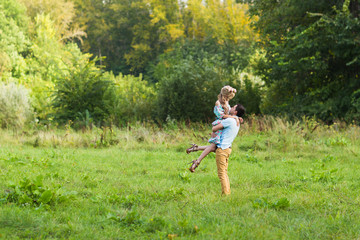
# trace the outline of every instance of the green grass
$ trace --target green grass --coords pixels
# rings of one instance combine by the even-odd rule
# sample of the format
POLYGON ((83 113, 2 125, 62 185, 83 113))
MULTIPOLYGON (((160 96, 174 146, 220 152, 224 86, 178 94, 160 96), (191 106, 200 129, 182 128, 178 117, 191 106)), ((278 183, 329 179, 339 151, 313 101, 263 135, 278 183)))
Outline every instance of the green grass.
MULTIPOLYGON (((155 139, 151 131, 142 135, 145 129, 135 129, 127 135, 125 130, 114 133, 117 144, 108 147, 98 148, 90 144, 97 135, 86 137, 86 132, 82 137, 89 143, 88 147, 70 146, 66 143, 54 145, 51 139, 47 142, 42 137, 40 147, 34 147, 35 132, 26 137, 13 137, 8 133, 0 143, 0 238, 9 239, 27 238, 32 239, 360 239, 360 175, 359 162, 360 150, 359 127, 350 126, 340 131, 324 127, 311 133, 294 125, 283 128, 279 125, 263 132, 245 125, 234 143, 229 163, 229 172, 232 194, 227 197, 221 196, 221 187, 216 173, 215 154, 208 155, 194 174, 188 171, 188 162, 196 158, 200 153, 186 154, 184 150, 189 142, 207 134, 204 130, 194 134, 181 130, 182 134, 176 133, 179 129, 160 131, 155 139), (32 201, 23 204, 14 194, 16 188, 21 192, 21 180, 28 179, 35 195, 32 201), (51 191, 51 201, 40 204, 36 199, 36 192, 51 191), (43 176, 42 183, 36 181, 38 176, 43 176), (11 194, 16 197, 12 200, 7 197, 11 194), (128 142, 121 142, 125 136, 128 142)), ((57 136, 63 136, 64 132, 60 131, 57 136)), ((207 143, 201 139, 197 142, 207 143)))

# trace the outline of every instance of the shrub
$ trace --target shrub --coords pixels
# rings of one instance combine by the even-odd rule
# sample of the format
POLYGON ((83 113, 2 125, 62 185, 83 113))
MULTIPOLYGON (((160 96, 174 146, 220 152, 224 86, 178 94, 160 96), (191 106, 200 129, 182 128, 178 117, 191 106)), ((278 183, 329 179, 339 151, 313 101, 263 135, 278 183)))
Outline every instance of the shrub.
POLYGON ((222 86, 227 82, 217 70, 215 60, 206 58, 195 60, 190 57, 186 59, 182 59, 177 63, 170 67, 161 79, 158 85, 158 116, 164 121, 167 117, 178 120, 182 119, 195 121, 211 119, 213 118, 212 109, 222 86))
POLYGON ((13 83, 8 84, 0 84, 0 123, 2 128, 14 127, 17 128, 22 128, 27 120, 28 120, 31 112, 31 107, 28 92, 26 88, 20 85, 17 85, 13 83))
POLYGON ((116 123, 121 123, 133 120, 148 120, 150 119, 156 96, 155 89, 145 81, 143 80, 141 75, 137 77, 130 75, 124 75, 120 74, 117 76, 115 76, 111 73, 105 75, 114 83, 114 91, 108 94, 107 97, 108 105, 110 106, 111 116, 112 120, 116 123), (112 93, 115 96, 111 96, 112 93))
POLYGON ((105 78, 103 72, 95 66, 96 59, 91 61, 81 63, 63 72, 57 79, 55 87, 53 106, 55 110, 55 117, 59 122, 74 121, 82 121, 85 116, 91 117, 95 122, 102 123, 110 116, 110 107, 108 103, 114 95, 110 94, 113 90, 113 86, 112 82, 105 78))

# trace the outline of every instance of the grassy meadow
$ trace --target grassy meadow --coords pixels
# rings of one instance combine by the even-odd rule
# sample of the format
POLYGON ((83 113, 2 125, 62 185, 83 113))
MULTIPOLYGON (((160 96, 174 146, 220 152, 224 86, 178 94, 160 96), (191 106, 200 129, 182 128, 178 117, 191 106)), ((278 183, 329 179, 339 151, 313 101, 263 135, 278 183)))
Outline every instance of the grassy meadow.
POLYGON ((161 128, 146 124, 137 124, 120 129, 96 128, 81 131, 37 128, 22 133, 1 129, 0 150, 0 239, 244 239, 360 239, 360 127, 338 123, 329 127, 308 119, 301 122, 289 122, 276 117, 249 118, 243 125, 233 145, 233 150, 229 162, 229 172, 232 194, 226 197, 221 196, 221 189, 216 170, 215 154, 211 153, 193 174, 188 171, 189 162, 199 156, 199 151, 186 155, 185 150, 191 143, 205 144, 210 126, 188 125, 171 122, 161 128))

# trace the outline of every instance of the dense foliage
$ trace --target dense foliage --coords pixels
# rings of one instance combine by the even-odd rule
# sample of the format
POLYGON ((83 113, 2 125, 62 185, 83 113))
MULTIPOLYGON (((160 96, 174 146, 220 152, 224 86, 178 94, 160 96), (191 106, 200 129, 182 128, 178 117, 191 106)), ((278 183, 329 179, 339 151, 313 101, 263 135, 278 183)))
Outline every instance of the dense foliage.
POLYGON ((91 61, 84 65, 77 64, 70 72, 64 72, 64 75, 60 76, 56 81, 53 105, 56 110, 56 116, 59 121, 65 119, 73 121, 86 114, 86 112, 90 112, 92 116, 95 120, 102 121, 110 114, 110 110, 105 101, 107 92, 111 86, 111 82, 105 79, 102 79, 102 72, 97 69, 92 61, 91 61))
MULTIPOLYGON (((184 2, 173 0, 147 0, 125 1, 121 0, 107 1, 81 0, 74 0, 77 12, 76 21, 85 28, 88 35, 81 47, 99 57, 108 56, 103 62, 107 70, 111 70, 116 74, 120 72, 126 74, 131 73, 137 75, 141 73, 148 75, 148 67, 155 62, 158 56, 165 52, 173 50, 174 44, 182 43, 186 40, 195 40, 200 42, 213 40, 212 48, 221 48, 228 52, 235 50, 247 49, 257 38, 257 34, 253 30, 246 15, 247 5, 238 4, 231 0, 223 1, 206 1, 206 5, 197 0, 191 0, 184 2)), ((236 56, 237 51, 232 52, 236 56)))
POLYGON ((360 82, 359 74, 360 64, 360 40, 359 1, 301 1, 289 0, 285 1, 252 1, 250 12, 254 15, 259 16, 259 20, 256 24, 257 28, 261 33, 262 39, 261 45, 266 51, 266 56, 258 66, 258 70, 268 87, 268 92, 263 104, 264 113, 280 112, 295 116, 314 115, 328 122, 340 118, 348 120, 359 120, 359 107, 358 109, 360 82))
POLYGON ((2 37, 0 49, 1 59, 1 81, 19 83, 30 90, 31 103, 34 109, 35 119, 48 123, 54 120, 59 123, 75 122, 77 126, 93 124, 120 124, 135 120, 154 119, 160 122, 169 117, 174 119, 205 120, 213 118, 212 108, 221 87, 226 84, 236 84, 239 89, 241 84, 232 78, 234 70, 238 72, 249 64, 249 57, 254 51, 253 47, 257 36, 250 26, 246 14, 247 6, 230 1, 223 4, 219 2, 209 2, 206 6, 198 1, 190 1, 186 4, 175 1, 137 1, 133 2, 76 0, 70 1, 26 1, 22 0, 12 1, 3 0, 1 4, 0 13, 3 17, 0 24, 2 37), (103 68, 113 72, 104 72, 103 68))
POLYGON ((222 85, 230 84, 239 90, 231 104, 241 102, 247 107, 248 113, 263 114, 283 114, 297 118, 307 115, 316 117, 330 123, 337 119, 360 122, 360 82, 359 75, 360 63, 359 20, 360 4, 358 0, 306 1, 287 0, 283 1, 245 0, 208 1, 142 0, 131 1, 115 0, 110 1, 80 0, 51 0, 47 1, 1 0, 0 5, 0 81, 26 87, 35 119, 41 123, 57 122, 55 123, 76 122, 77 126, 93 124, 104 125, 112 124, 121 125, 130 121, 152 119, 160 123, 168 119, 178 119, 200 121, 213 119, 212 108, 222 85))

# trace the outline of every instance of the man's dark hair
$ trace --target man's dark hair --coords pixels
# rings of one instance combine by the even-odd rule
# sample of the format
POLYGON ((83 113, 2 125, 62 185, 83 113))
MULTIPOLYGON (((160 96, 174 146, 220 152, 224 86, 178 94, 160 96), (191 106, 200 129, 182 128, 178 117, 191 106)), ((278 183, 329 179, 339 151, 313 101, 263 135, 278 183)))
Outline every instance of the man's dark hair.
POLYGON ((237 116, 239 117, 243 117, 245 114, 246 110, 244 106, 240 104, 237 104, 236 109, 235 109, 237 112, 237 116))

